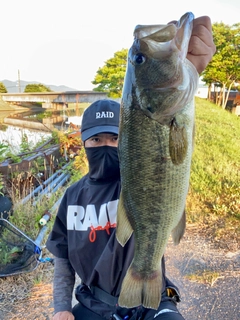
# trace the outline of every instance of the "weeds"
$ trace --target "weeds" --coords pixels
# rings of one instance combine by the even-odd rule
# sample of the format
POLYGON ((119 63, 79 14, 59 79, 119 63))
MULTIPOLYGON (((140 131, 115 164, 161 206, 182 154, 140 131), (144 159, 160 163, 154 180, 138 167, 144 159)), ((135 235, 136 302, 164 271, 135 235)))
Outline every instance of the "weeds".
MULTIPOLYGON (((41 228, 39 221, 46 211, 46 210, 50 210, 62 194, 65 189, 61 189, 50 197, 44 196, 40 201, 33 205, 33 201, 30 201, 24 204, 19 203, 17 204, 15 203, 14 211, 14 215, 10 216, 9 219, 13 225, 17 226, 17 228, 21 230, 26 234, 32 239, 34 240, 37 236, 41 228)), ((54 219, 54 214, 52 219, 49 223, 49 228, 51 227, 54 219)), ((55 214, 56 212, 52 213, 55 214)))
MULTIPOLYGON (((11 222, 30 237, 34 239, 40 231, 40 227, 39 221, 46 211, 51 209, 60 197, 61 197, 67 186, 80 179, 86 171, 85 166, 75 168, 75 161, 72 161, 69 165, 67 171, 71 173, 71 180, 65 186, 60 188, 54 193, 49 193, 41 197, 41 201, 37 201, 37 197, 22 205, 21 200, 24 194, 27 195, 34 190, 33 177, 31 170, 25 173, 18 173, 15 178, 15 182, 9 191, 11 195, 12 200, 14 204, 14 215, 10 216, 9 218, 11 222), (23 179, 22 175, 29 175, 29 179, 27 179, 27 176, 23 179), (21 181, 25 181, 26 185, 24 190, 24 183, 21 181), (18 196, 21 189, 21 197, 18 196), (24 192, 25 189, 28 192, 24 192)), ((56 212, 54 212, 53 216, 48 224, 50 229, 54 221, 54 216, 56 212)))
POLYGON ((7 130, 7 126, 0 122, 0 130, 2 131, 6 131, 7 130))
POLYGON ((8 145, 1 142, 0 145, 0 162, 4 160, 6 157, 6 153, 9 147, 8 145))
POLYGON ((203 271, 198 271, 198 272, 187 275, 186 274, 186 278, 187 278, 191 281, 207 284, 210 284, 212 287, 216 281, 220 278, 220 274, 217 272, 209 270, 205 270, 203 271))
POLYGON ((36 147, 32 145, 31 146, 28 140, 28 138, 25 132, 23 135, 22 133, 22 136, 20 146, 20 153, 22 153, 30 151, 34 149, 36 147))

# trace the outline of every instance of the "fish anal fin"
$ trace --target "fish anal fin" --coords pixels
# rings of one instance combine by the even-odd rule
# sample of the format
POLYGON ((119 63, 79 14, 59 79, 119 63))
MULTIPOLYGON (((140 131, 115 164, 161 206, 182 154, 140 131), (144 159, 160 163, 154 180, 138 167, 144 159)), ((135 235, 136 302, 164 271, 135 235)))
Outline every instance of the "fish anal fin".
POLYGON ((172 237, 174 244, 174 245, 178 245, 184 234, 186 227, 186 211, 184 210, 181 218, 177 225, 172 231, 172 237))
POLYGON ((177 165, 182 164, 187 154, 188 147, 188 143, 187 134, 185 126, 179 126, 177 123, 176 119, 173 119, 170 126, 169 147, 170 156, 172 160, 173 164, 177 165))
POLYGON ((158 309, 159 305, 161 301, 162 283, 162 273, 161 268, 153 273, 153 274, 147 277, 143 277, 137 276, 131 265, 123 281, 118 303, 122 307, 130 308, 142 305, 146 308, 158 309))
POLYGON ((131 236, 133 231, 132 227, 128 219, 123 201, 123 199, 122 192, 120 195, 117 212, 117 218, 116 237, 118 242, 123 246, 124 246, 131 236))

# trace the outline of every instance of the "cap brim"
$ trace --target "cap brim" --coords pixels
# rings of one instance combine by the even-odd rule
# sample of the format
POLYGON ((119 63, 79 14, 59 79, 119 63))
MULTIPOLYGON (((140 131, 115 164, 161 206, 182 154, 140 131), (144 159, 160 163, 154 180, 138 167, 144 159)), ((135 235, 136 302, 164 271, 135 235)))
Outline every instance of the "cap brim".
POLYGON ((115 126, 95 126, 97 127, 90 128, 81 133, 82 140, 85 141, 91 137, 97 134, 102 133, 111 133, 118 134, 119 132, 119 127, 115 126))

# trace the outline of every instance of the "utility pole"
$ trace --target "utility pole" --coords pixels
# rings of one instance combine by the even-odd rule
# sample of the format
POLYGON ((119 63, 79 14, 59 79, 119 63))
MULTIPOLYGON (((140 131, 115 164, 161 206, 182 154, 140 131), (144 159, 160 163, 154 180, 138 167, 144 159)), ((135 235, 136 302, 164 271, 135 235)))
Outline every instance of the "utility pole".
POLYGON ((19 91, 18 89, 19 93, 21 93, 21 89, 20 78, 20 72, 18 69, 18 87, 19 91))

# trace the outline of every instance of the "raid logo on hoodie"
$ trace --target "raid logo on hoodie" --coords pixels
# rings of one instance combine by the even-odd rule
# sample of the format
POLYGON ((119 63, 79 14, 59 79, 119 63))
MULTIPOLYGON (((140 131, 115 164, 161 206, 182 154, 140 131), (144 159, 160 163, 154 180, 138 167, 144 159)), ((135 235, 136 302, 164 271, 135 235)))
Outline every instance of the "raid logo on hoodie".
POLYGON ((95 206, 90 204, 85 208, 81 206, 75 205, 69 205, 67 213, 67 230, 85 231, 90 230, 89 237, 90 242, 95 242, 96 238, 96 231, 106 231, 110 236, 110 228, 116 228, 116 215, 118 203, 118 199, 101 205, 98 215, 95 206))

